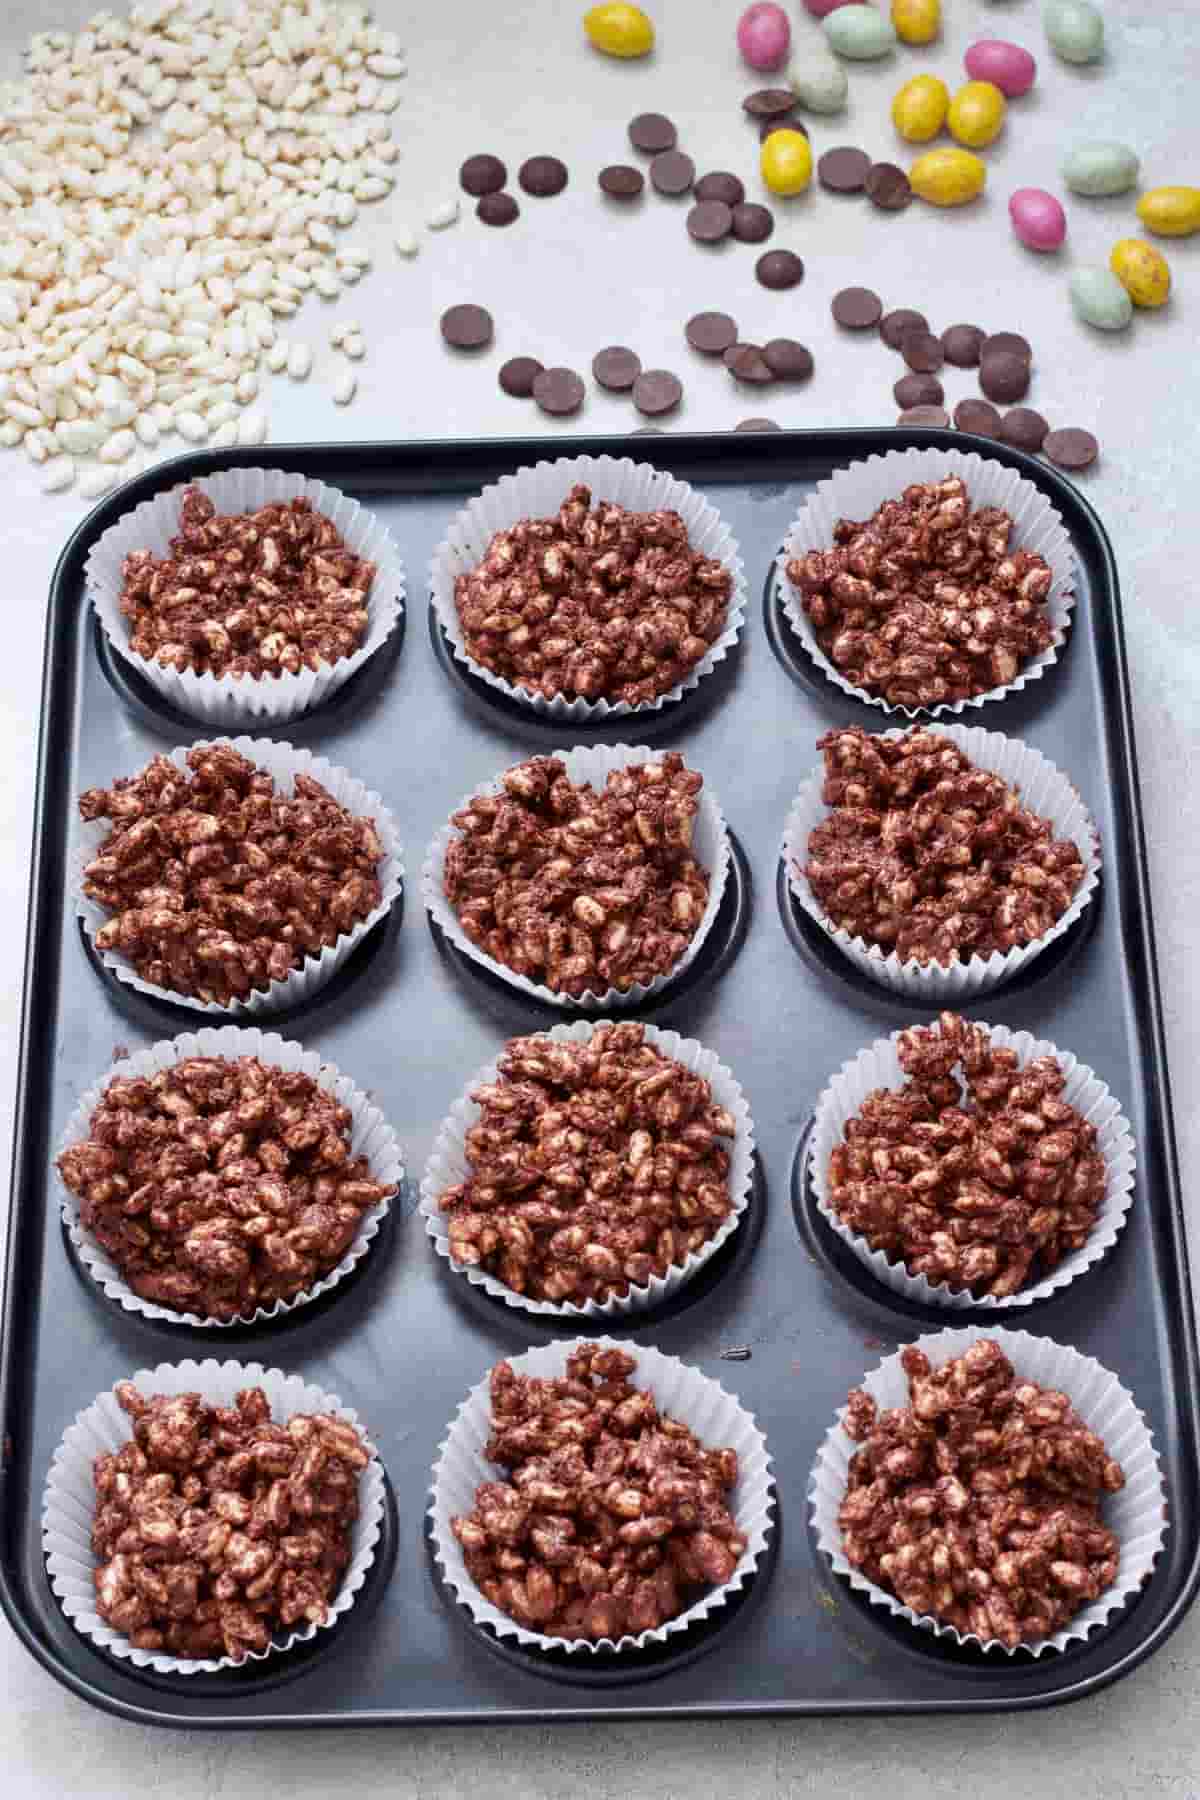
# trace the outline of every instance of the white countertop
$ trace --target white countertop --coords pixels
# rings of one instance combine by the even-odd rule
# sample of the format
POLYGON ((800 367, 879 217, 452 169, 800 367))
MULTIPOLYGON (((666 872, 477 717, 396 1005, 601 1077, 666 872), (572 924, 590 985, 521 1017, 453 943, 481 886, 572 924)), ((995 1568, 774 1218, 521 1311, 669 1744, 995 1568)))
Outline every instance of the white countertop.
MULTIPOLYGON (((578 6, 517 0, 380 0, 376 15, 408 45, 411 72, 392 127, 403 152, 391 201, 364 210, 350 237, 377 250, 375 270, 341 303, 310 302, 287 329, 317 349, 317 370, 307 384, 269 379, 272 440, 471 436, 623 430, 636 422, 629 401, 590 388, 583 414, 559 426, 499 392, 494 375, 503 358, 523 352, 581 370, 604 343, 626 343, 685 381, 679 428, 720 429, 758 413, 792 426, 890 423, 899 361, 880 344, 839 334, 828 313, 831 294, 850 283, 875 286, 888 306, 919 306, 939 329, 958 319, 1025 333, 1038 367, 1029 401, 1057 424, 1093 428, 1106 454, 1080 482, 1107 524, 1120 562, 1185 1197, 1200 1144, 1200 960, 1193 951, 1200 872, 1200 636, 1193 585, 1200 562, 1200 508, 1196 502, 1200 239, 1163 244, 1177 282, 1170 308, 1107 340, 1072 319, 1065 284, 1073 262, 1105 262, 1113 240, 1139 232, 1131 198, 1069 202, 1069 248, 1055 259, 1023 252, 1007 226, 1006 194, 1019 185, 1055 187, 1062 150, 1078 137, 1126 139, 1141 153, 1146 185, 1199 180, 1200 7, 1108 0, 1108 56, 1098 68, 1072 69, 1047 52, 1036 5, 942 0, 948 26, 939 46, 850 68, 851 110, 836 121, 809 120, 818 148, 854 142, 881 158, 908 162, 887 120, 892 93, 912 72, 932 67, 957 84, 964 47, 978 35, 1013 36, 1039 58, 1038 86, 1011 107, 1004 139, 988 153, 990 196, 961 215, 915 206, 897 216, 817 191, 779 211, 774 245, 795 247, 808 267, 800 289, 772 296, 753 282, 749 249, 704 252, 685 236, 681 207, 650 196, 629 216, 604 209, 594 179, 605 162, 632 160, 623 128, 642 109, 669 112, 699 168, 734 168, 755 194, 756 140, 739 100, 755 84, 732 48, 737 0, 652 0, 659 49, 647 64, 615 64, 586 50, 578 6), (429 207, 455 192, 459 160, 485 149, 516 165, 538 151, 560 154, 572 171, 568 193, 552 201, 526 199, 516 228, 488 231, 471 215, 440 235, 422 228, 429 207), (817 375, 804 389, 742 390, 683 345, 682 322, 708 307, 732 311, 749 338, 793 334, 813 348, 817 375), (369 348, 356 403, 344 410, 331 402, 328 324, 346 313, 362 319, 369 348), (496 346, 483 363, 444 352, 435 321, 456 300, 485 303, 496 319, 496 346), (423 249, 411 264, 393 252, 390 226, 404 219, 419 229, 423 249)), ((575 1796, 864 1795, 883 1783, 895 1797, 1090 1795, 1200 1797, 1200 1609, 1146 1668, 1087 1703, 1037 1717, 604 1726, 549 1730, 217 1736, 153 1733, 92 1712, 43 1674, 0 1623, 0 1761, 12 1795, 239 1800, 248 1795, 575 1796)), ((6 753, 0 785, 0 993, 0 1052, 11 1070, 17 1038, 45 594, 58 549, 84 512, 78 498, 41 496, 31 465, 11 451, 0 458, 6 629, 0 667, 0 722, 6 753)), ((81 26, 95 0, 9 0, 0 17, 0 76, 17 72, 19 51, 32 29, 81 26)), ((949 402, 978 390, 969 372, 950 372, 949 402)), ((0 1100, 4 1163, 12 1102, 10 1078, 0 1100)), ((795 6, 797 45, 818 28, 795 6)))

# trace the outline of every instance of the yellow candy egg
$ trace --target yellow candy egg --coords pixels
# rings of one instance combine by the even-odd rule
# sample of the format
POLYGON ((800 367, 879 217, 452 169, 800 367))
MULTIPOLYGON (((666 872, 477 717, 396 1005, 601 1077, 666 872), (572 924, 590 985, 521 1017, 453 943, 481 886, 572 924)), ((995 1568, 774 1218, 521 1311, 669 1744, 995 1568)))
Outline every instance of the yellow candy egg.
POLYGON ((892 0, 891 18, 898 37, 904 42, 911 45, 926 45, 938 36, 941 20, 940 0, 892 0))
POLYGON ((1184 186, 1164 186, 1149 191, 1142 196, 1137 205, 1137 215, 1145 227, 1155 235, 1176 236, 1188 236, 1200 230, 1200 188, 1184 186))
POLYGON ((813 161, 809 140, 800 131, 781 129, 771 133, 762 144, 760 163, 762 177, 770 192, 783 196, 795 195, 807 188, 811 180, 813 161))
POLYGON ((1109 259, 1109 267, 1137 306, 1155 309, 1165 304, 1169 296, 1171 280, 1169 268, 1162 254, 1143 240, 1128 238, 1120 241, 1114 246, 1109 259))
POLYGON ((599 51, 618 58, 635 58, 645 55, 652 49, 655 39, 654 27, 650 19, 639 7, 620 0, 593 6, 584 16, 584 29, 591 44, 599 51))
POLYGON ((980 158, 963 149, 943 147, 925 153, 913 165, 909 172, 910 184, 918 196, 931 204, 948 207, 964 204, 978 196, 985 184, 986 168, 980 158))
POLYGON ((955 95, 950 104, 946 121, 952 136, 961 144, 973 149, 985 147, 993 142, 1003 127, 1007 105, 1003 91, 990 81, 973 81, 965 84, 955 95))
POLYGON ((910 142, 927 142, 936 136, 945 123, 950 101, 949 91, 945 83, 936 76, 926 74, 913 77, 900 88, 893 99, 891 114, 894 126, 901 137, 910 142))

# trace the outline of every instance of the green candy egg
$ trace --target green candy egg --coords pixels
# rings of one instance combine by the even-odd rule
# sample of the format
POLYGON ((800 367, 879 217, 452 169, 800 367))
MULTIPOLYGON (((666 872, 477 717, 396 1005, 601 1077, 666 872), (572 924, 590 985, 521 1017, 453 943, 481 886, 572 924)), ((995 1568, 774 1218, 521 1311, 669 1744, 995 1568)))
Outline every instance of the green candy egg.
POLYGON ((1110 270, 1097 266, 1079 268, 1071 277, 1069 287, 1072 306, 1078 317, 1095 328, 1107 331, 1123 330, 1131 323, 1134 305, 1124 286, 1110 270))
POLYGON ((1067 155, 1062 165, 1062 175, 1067 186, 1076 193, 1091 197, 1116 195, 1127 191, 1137 184, 1140 166, 1138 155, 1127 146, 1113 141, 1092 141, 1076 145, 1067 155))
POLYGON ((869 60, 879 58, 895 48, 898 37, 889 19, 870 5, 849 4, 841 6, 823 20, 823 27, 828 43, 838 55, 854 60, 869 60))
POLYGON ((789 65, 787 79, 801 106, 810 111, 820 114, 835 114, 845 109, 848 95, 848 79, 842 65, 822 52, 819 58, 804 62, 795 60, 789 65))
POLYGON ((1103 17, 1090 0, 1050 0, 1043 11, 1043 21, 1048 41, 1056 53, 1065 60, 1080 64, 1094 61, 1102 54, 1104 35, 1103 17))

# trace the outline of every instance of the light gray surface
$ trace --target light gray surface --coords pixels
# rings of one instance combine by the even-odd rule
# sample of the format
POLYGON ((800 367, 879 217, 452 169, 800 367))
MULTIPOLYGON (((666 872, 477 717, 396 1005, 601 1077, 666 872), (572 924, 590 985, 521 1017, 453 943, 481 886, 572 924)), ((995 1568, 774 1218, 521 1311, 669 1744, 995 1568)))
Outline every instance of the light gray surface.
MULTIPOLYGON (((956 85, 964 47, 978 35, 1013 36, 1039 57, 1035 93, 1012 105, 1004 140, 988 153, 990 196, 960 216, 917 206, 894 217, 817 191, 781 211, 775 243, 799 249, 809 270, 799 291, 773 297, 753 283, 747 247, 705 253, 685 237, 681 207, 650 197, 633 216, 605 213, 594 185, 602 164, 629 159, 624 122, 644 108, 671 112, 699 166, 738 169, 753 193, 756 144, 738 103, 753 84, 732 50, 737 0, 652 0, 660 47, 649 64, 621 65, 593 56, 582 43, 579 6, 527 0, 381 0, 377 15, 409 44, 411 72, 394 128, 402 149, 397 194, 351 234, 378 247, 377 267, 344 306, 309 305, 293 324, 318 350, 318 372, 304 387, 273 379, 269 399, 273 439, 569 433, 498 393, 495 368, 519 351, 585 368, 601 344, 630 342, 648 365, 675 368, 688 390, 679 425, 712 430, 762 412, 792 426, 888 422, 898 361, 878 344, 840 336, 827 314, 831 294, 853 281, 877 286, 887 304, 921 306, 939 328, 960 318, 1027 334, 1039 356, 1031 402, 1057 423, 1094 427, 1108 452, 1084 483, 1115 541, 1123 584, 1181 1155, 1186 1172, 1200 1148, 1195 912, 1200 882, 1200 632, 1193 590, 1200 559, 1200 515, 1195 496, 1200 240, 1164 245, 1177 282, 1172 306, 1108 342, 1071 320, 1065 286, 1072 260, 1104 262, 1114 239, 1139 232, 1131 199, 1069 203, 1069 250, 1057 259, 1033 258, 1012 240, 1004 208, 1013 187, 1056 184, 1062 149, 1078 137, 1125 137, 1141 152, 1147 184, 1200 180, 1200 7, 1110 0, 1108 57, 1098 69, 1070 70, 1047 53, 1035 5, 942 0, 948 23, 941 45, 850 68, 851 112, 812 125, 818 148, 846 141, 907 164, 887 117, 892 92, 913 72, 934 67, 956 85), (572 170, 571 190, 557 201, 528 200, 513 231, 487 231, 469 215, 445 234, 424 233, 415 264, 391 251, 389 219, 420 225, 430 205, 453 191, 460 157, 487 148, 516 166, 528 153, 560 152, 572 170), (682 321, 708 306, 732 311, 749 337, 795 334, 813 347, 818 372, 807 390, 742 391, 682 345, 682 321), (370 345, 355 406, 337 409, 329 396, 328 322, 342 312, 362 318, 370 345), (442 352, 436 314, 459 298, 485 302, 497 320, 497 346, 482 363, 442 352)), ((1146 1669, 1087 1704, 1038 1717, 612 1727, 567 1730, 217 1738, 156 1734, 95 1714, 44 1676, 0 1625, 0 1760, 14 1795, 169 1796, 330 1795, 695 1796, 870 1793, 883 1782, 894 1796, 1051 1794, 1200 1796, 1200 1610, 1146 1669)), ((41 497, 31 467, 11 452, 0 461, 6 614, 0 705, 6 755, 0 789, 1 1049, 11 1069, 17 1035, 44 599, 55 556, 83 509, 73 497, 41 497)), ((30 29, 82 24, 88 0, 9 0, 0 14, 0 73, 9 74, 30 29)), ((627 401, 592 390, 575 429, 621 430, 636 422, 627 401)), ((952 401, 976 389, 965 373, 946 383, 952 401)), ((818 29, 795 7, 797 44, 818 29)), ((4 1162, 11 1115, 11 1079, 3 1099, 4 1162)))

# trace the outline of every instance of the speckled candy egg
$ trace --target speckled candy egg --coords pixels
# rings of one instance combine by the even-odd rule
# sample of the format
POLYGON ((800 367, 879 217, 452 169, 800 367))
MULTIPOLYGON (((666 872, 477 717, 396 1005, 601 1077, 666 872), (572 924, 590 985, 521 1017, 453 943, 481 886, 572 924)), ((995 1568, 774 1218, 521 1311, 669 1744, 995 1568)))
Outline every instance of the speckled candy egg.
POLYGON ((848 80, 845 70, 837 60, 822 50, 818 56, 804 61, 793 60, 789 67, 787 79, 801 106, 815 113, 826 115, 838 113, 845 108, 848 96, 848 80))
POLYGON ((891 19, 898 37, 907 44, 920 46, 931 43, 938 35, 941 23, 941 11, 940 0, 891 0, 891 19))
POLYGON ((1162 253, 1143 240, 1129 238, 1118 241, 1110 255, 1110 268, 1137 307, 1158 308, 1165 304, 1169 298, 1171 282, 1169 267, 1162 253))
POLYGON ((1137 205, 1138 218, 1147 229, 1156 235, 1179 237, 1191 235, 1200 229, 1200 188, 1184 186, 1164 186, 1149 191, 1142 196, 1137 205))
POLYGON ((1133 308, 1131 297, 1111 270, 1097 266, 1078 268, 1071 276, 1069 290, 1072 307, 1079 318, 1096 329, 1111 331, 1124 329, 1132 322, 1133 308))
POLYGON ((1010 99, 1022 96, 1032 88, 1036 77, 1036 63, 1034 57, 1022 47, 1008 41, 985 39, 972 44, 966 52, 964 63, 967 74, 974 80, 991 82, 1010 99))
POLYGON ((1052 252, 1060 249, 1066 237, 1066 217, 1060 202, 1047 191, 1034 188, 1022 188, 1013 193, 1009 201, 1009 214, 1016 236, 1028 248, 1041 252, 1052 252))
POLYGON ((813 16, 819 19, 823 19, 843 5, 865 3, 865 0, 804 0, 805 9, 813 16))
POLYGON ((926 142, 936 137, 945 123, 950 103, 949 89, 940 78, 927 74, 913 77, 898 90, 892 102, 891 115, 896 131, 907 141, 917 143, 926 142))
POLYGON ((968 203, 982 192, 986 179, 986 169, 982 160, 965 149, 943 147, 925 153, 910 167, 909 178, 914 192, 924 201, 942 207, 952 207, 968 203))
POLYGON ((871 6, 843 6, 827 16, 822 27, 830 47, 839 55, 852 60, 870 60, 879 58, 894 49, 897 41, 896 31, 888 18, 871 6))
POLYGON ((1047 38, 1051 46, 1060 57, 1072 63, 1082 64, 1097 60, 1103 52, 1104 32, 1103 16, 1090 0, 1050 0, 1043 10, 1043 22, 1047 38))
POLYGON ((1076 145, 1067 155, 1062 165, 1062 175, 1067 186, 1077 193, 1090 197, 1110 196, 1127 191, 1137 182, 1140 165, 1136 153, 1129 147, 1113 141, 1091 141, 1076 145))
POLYGON ((594 6, 584 16, 585 33, 593 47, 608 55, 624 59, 636 58, 648 53, 654 45, 654 27, 648 16, 637 6, 618 0, 594 6))
POLYGON ((801 132, 785 128, 773 132, 763 141, 760 153, 760 165, 763 181, 772 193, 782 196, 793 196, 805 190, 811 181, 813 165, 812 151, 808 138, 801 132))
POLYGON ((737 27, 737 46, 743 58, 749 66, 757 71, 771 71, 781 66, 786 59, 790 48, 791 30, 787 14, 772 0, 760 0, 743 11, 737 27))
POLYGON ((972 81, 965 84, 952 98, 947 116, 947 124, 952 136, 960 143, 971 149, 983 148, 992 143, 1004 126, 1007 103, 1001 90, 990 81, 972 81))

